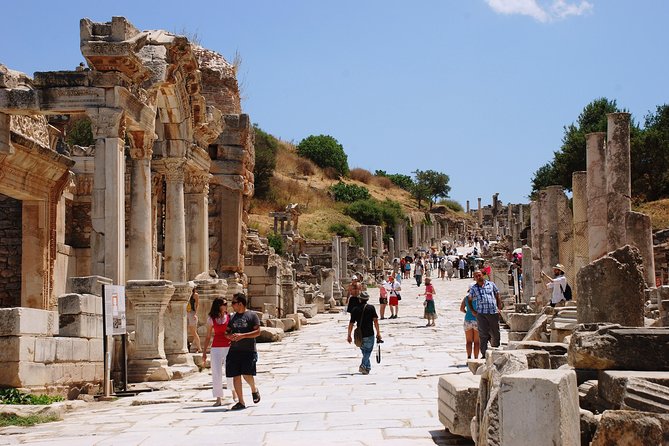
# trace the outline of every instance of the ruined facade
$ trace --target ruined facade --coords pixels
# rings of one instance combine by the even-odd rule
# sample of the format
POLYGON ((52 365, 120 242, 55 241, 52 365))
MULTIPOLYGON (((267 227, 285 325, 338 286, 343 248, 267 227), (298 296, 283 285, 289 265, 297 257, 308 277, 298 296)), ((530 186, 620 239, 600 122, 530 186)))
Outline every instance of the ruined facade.
POLYGON ((97 276, 108 278, 113 284, 128 285, 128 326, 137 328, 134 317, 152 321, 151 333, 138 333, 134 362, 159 361, 158 365, 141 364, 131 371, 138 380, 154 378, 157 366, 168 377, 167 363, 185 362, 185 304, 192 288, 187 282, 211 270, 234 281, 243 273, 248 205, 253 191, 253 132, 249 117, 241 112, 240 97, 234 68, 217 53, 198 47, 185 38, 162 31, 139 31, 123 17, 113 17, 111 22, 97 23, 82 18, 80 25, 81 50, 88 66, 73 71, 37 72, 33 79, 0 65, 0 229, 3 241, 0 253, 0 304, 4 307, 29 307, 46 311, 58 309, 58 297, 65 293, 68 277, 97 276), (67 121, 90 119, 94 147, 63 147, 67 121))

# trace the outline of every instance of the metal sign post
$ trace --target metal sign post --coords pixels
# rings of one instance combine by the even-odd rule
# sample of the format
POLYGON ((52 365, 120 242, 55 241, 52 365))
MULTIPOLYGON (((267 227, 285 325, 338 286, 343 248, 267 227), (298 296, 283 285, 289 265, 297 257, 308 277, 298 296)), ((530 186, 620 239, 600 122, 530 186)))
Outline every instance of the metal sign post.
MULTIPOLYGON (((126 327, 125 296, 125 287, 118 285, 103 285, 103 330, 104 364, 104 394, 106 398, 112 395, 111 376, 113 345, 113 335, 122 335, 125 344, 126 327)), ((125 345, 123 345, 123 371, 125 372, 127 366, 125 356, 125 345)), ((127 382, 127 372, 124 377, 127 382)))

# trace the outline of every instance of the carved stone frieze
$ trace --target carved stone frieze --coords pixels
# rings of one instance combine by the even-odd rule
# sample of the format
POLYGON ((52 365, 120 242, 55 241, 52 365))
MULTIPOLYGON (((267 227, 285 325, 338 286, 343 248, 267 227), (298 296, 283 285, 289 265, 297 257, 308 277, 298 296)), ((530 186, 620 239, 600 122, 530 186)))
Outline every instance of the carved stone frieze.
POLYGON ((92 127, 94 138, 111 138, 115 137, 120 138, 124 138, 125 134, 125 122, 124 111, 120 109, 106 108, 88 109, 86 112, 91 120, 92 127))
POLYGON ((211 175, 202 173, 192 173, 186 177, 185 188, 185 193, 190 194, 208 194, 209 190, 209 182, 211 175))
POLYGON ((88 175, 78 174, 75 179, 76 187, 75 191, 76 195, 81 196, 89 196, 92 194, 93 186, 93 175, 88 175))
POLYGON ((161 163, 164 169, 165 179, 168 182, 184 182, 185 176, 184 167, 186 162, 185 159, 175 158, 169 158, 161 161, 161 163))
POLYGON ((11 115, 10 118, 10 128, 11 132, 18 134, 27 139, 36 143, 45 148, 50 148, 49 141, 48 124, 45 116, 11 115))

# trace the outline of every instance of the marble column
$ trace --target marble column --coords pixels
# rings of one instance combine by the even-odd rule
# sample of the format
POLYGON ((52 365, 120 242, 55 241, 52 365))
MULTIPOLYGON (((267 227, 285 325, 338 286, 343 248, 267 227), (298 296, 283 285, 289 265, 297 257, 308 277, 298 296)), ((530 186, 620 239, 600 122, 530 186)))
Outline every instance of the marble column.
POLYGON ((128 365, 128 378, 129 382, 162 381, 170 380, 174 373, 169 369, 164 346, 164 335, 165 331, 164 314, 175 288, 169 280, 131 280, 126 283, 126 297, 133 304, 135 317, 135 348, 130 351, 128 365))
POLYGON ((125 157, 124 152, 125 122, 123 110, 108 108, 86 109, 87 114, 91 121, 95 143, 93 189, 91 200, 91 274, 111 278, 114 284, 125 284, 125 157))
MULTIPOLYGON (((573 236, 574 258, 574 276, 583 267, 589 263, 588 224, 587 189, 587 172, 583 171, 577 171, 572 174, 572 184, 573 196, 572 200, 573 216, 573 236)), ((578 297, 578 290, 574 287, 576 280, 571 281, 574 298, 578 297)))
POLYGON ((152 216, 152 190, 151 163, 153 139, 135 133, 134 138, 130 138, 132 146, 130 150, 131 162, 130 222, 128 246, 128 258, 127 279, 132 280, 149 280, 154 279, 154 256, 152 250, 153 233, 152 216))
POLYGON ((321 291, 324 295, 325 300, 326 304, 332 298, 334 298, 334 270, 330 268, 322 268, 321 271, 321 291))
POLYGON ((478 203, 478 222, 481 227, 483 224, 483 213, 481 204, 482 200, 482 199, 480 196, 478 199, 477 197, 478 203))
POLYGON ((383 258, 384 252, 383 230, 381 226, 376 226, 375 229, 376 244, 377 256, 381 259, 383 258))
POLYGON ((627 243, 637 248, 642 258, 644 277, 647 288, 653 288, 656 286, 655 279, 655 270, 653 246, 652 233, 652 226, 650 217, 644 214, 631 211, 627 213, 625 222, 626 226, 627 243))
POLYGON ((166 210, 165 233, 165 279, 178 283, 185 282, 187 278, 186 271, 186 239, 184 193, 184 174, 185 160, 178 158, 170 158, 164 160, 166 187, 166 210))
POLYGON ((631 211, 631 178, 630 155, 630 113, 612 113, 607 115, 607 139, 606 156, 607 200, 608 207, 607 216, 607 249, 610 253, 626 244, 625 222, 626 214, 631 211))
POLYGON ((191 279, 195 277, 200 273, 209 271, 209 242, 208 238, 209 234, 208 213, 209 173, 203 172, 199 174, 191 174, 186 178, 185 189, 185 204, 186 220, 189 222, 186 226, 186 244, 187 250, 186 255, 186 279, 191 279))
POLYGON ((508 276, 509 262, 505 258, 501 257, 494 257, 490 260, 492 276, 491 280, 495 283, 499 290, 501 299, 507 298, 512 295, 509 293, 508 276))
POLYGON ((569 204, 569 200, 561 187, 558 186, 556 203, 557 219, 557 230, 558 252, 557 261, 565 266, 565 274, 569 283, 574 283, 576 274, 574 267, 573 223, 573 216, 569 204))
POLYGON ((586 182, 588 221, 588 249, 590 262, 599 258, 607 253, 607 214, 608 210, 607 199, 606 148, 606 134, 602 132, 586 134, 586 157, 587 167, 586 182))
MULTIPOLYGON (((341 255, 340 251, 341 247, 341 240, 339 236, 333 236, 332 241, 332 250, 331 257, 332 265, 334 272, 333 297, 334 295, 335 300, 340 301, 342 296, 341 279, 341 264, 340 266, 341 255)), ((282 284, 284 283, 284 279, 282 275, 282 284)), ((291 280, 292 282, 292 275, 291 280)))
POLYGON ((366 257, 370 257, 372 248, 372 234, 371 227, 366 225, 360 226, 361 232, 363 245, 364 253, 366 257))
POLYGON ((348 280, 348 253, 349 241, 342 238, 340 248, 340 262, 341 276, 341 280, 348 280))
MULTIPOLYGON (((543 266, 541 255, 541 249, 543 242, 544 232, 542 228, 542 222, 541 215, 542 211, 541 206, 542 201, 541 196, 544 192, 540 191, 536 201, 532 201, 530 204, 531 228, 531 240, 532 256, 529 258, 532 264, 533 276, 533 294, 529 297, 536 297, 539 304, 542 304, 546 293, 541 278, 541 273, 543 266)), ((525 256, 523 261, 525 264, 525 256)), ((526 284, 527 287, 527 279, 526 284)))
POLYGON ((182 283, 173 284, 175 289, 164 314, 165 332, 164 345, 166 358, 169 366, 177 365, 189 368, 193 371, 198 371, 188 350, 187 341, 187 314, 186 309, 193 287, 192 283, 186 282, 182 283))
POLYGON ((470 201, 468 200, 466 200, 466 214, 470 215, 470 201))
POLYGON ((397 253, 396 247, 395 245, 395 241, 393 237, 389 237, 389 247, 388 252, 390 259, 389 259, 392 263, 392 259, 399 256, 397 253))

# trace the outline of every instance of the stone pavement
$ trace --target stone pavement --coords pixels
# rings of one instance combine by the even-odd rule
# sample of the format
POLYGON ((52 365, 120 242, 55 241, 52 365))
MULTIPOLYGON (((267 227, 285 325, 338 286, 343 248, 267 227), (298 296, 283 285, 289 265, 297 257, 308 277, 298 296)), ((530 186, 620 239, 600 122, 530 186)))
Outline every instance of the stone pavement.
MULTIPOLYGON (((373 355, 371 373, 366 376, 359 374, 360 351, 345 341, 348 318, 343 314, 323 314, 311 319, 302 330, 287 334, 281 343, 260 344, 257 382, 263 400, 255 406, 245 385, 246 410, 230 412, 232 400, 220 407, 212 408, 211 378, 208 370, 177 381, 154 384, 160 389, 111 402, 89 402, 81 409, 66 413, 62 421, 26 428, 11 427, 0 429, 0 445, 19 444, 44 445, 190 445, 228 444, 237 445, 391 445, 404 446, 474 444, 448 434, 438 420, 437 405, 438 376, 448 373, 458 373, 465 370, 464 334, 459 304, 471 279, 433 280, 437 293, 438 318, 435 327, 424 327, 422 299, 416 296, 425 286, 418 288, 413 279, 404 281, 398 319, 380 321, 383 338, 381 364, 376 364, 373 355)), ((370 289, 370 303, 378 304, 378 289, 370 289)))

